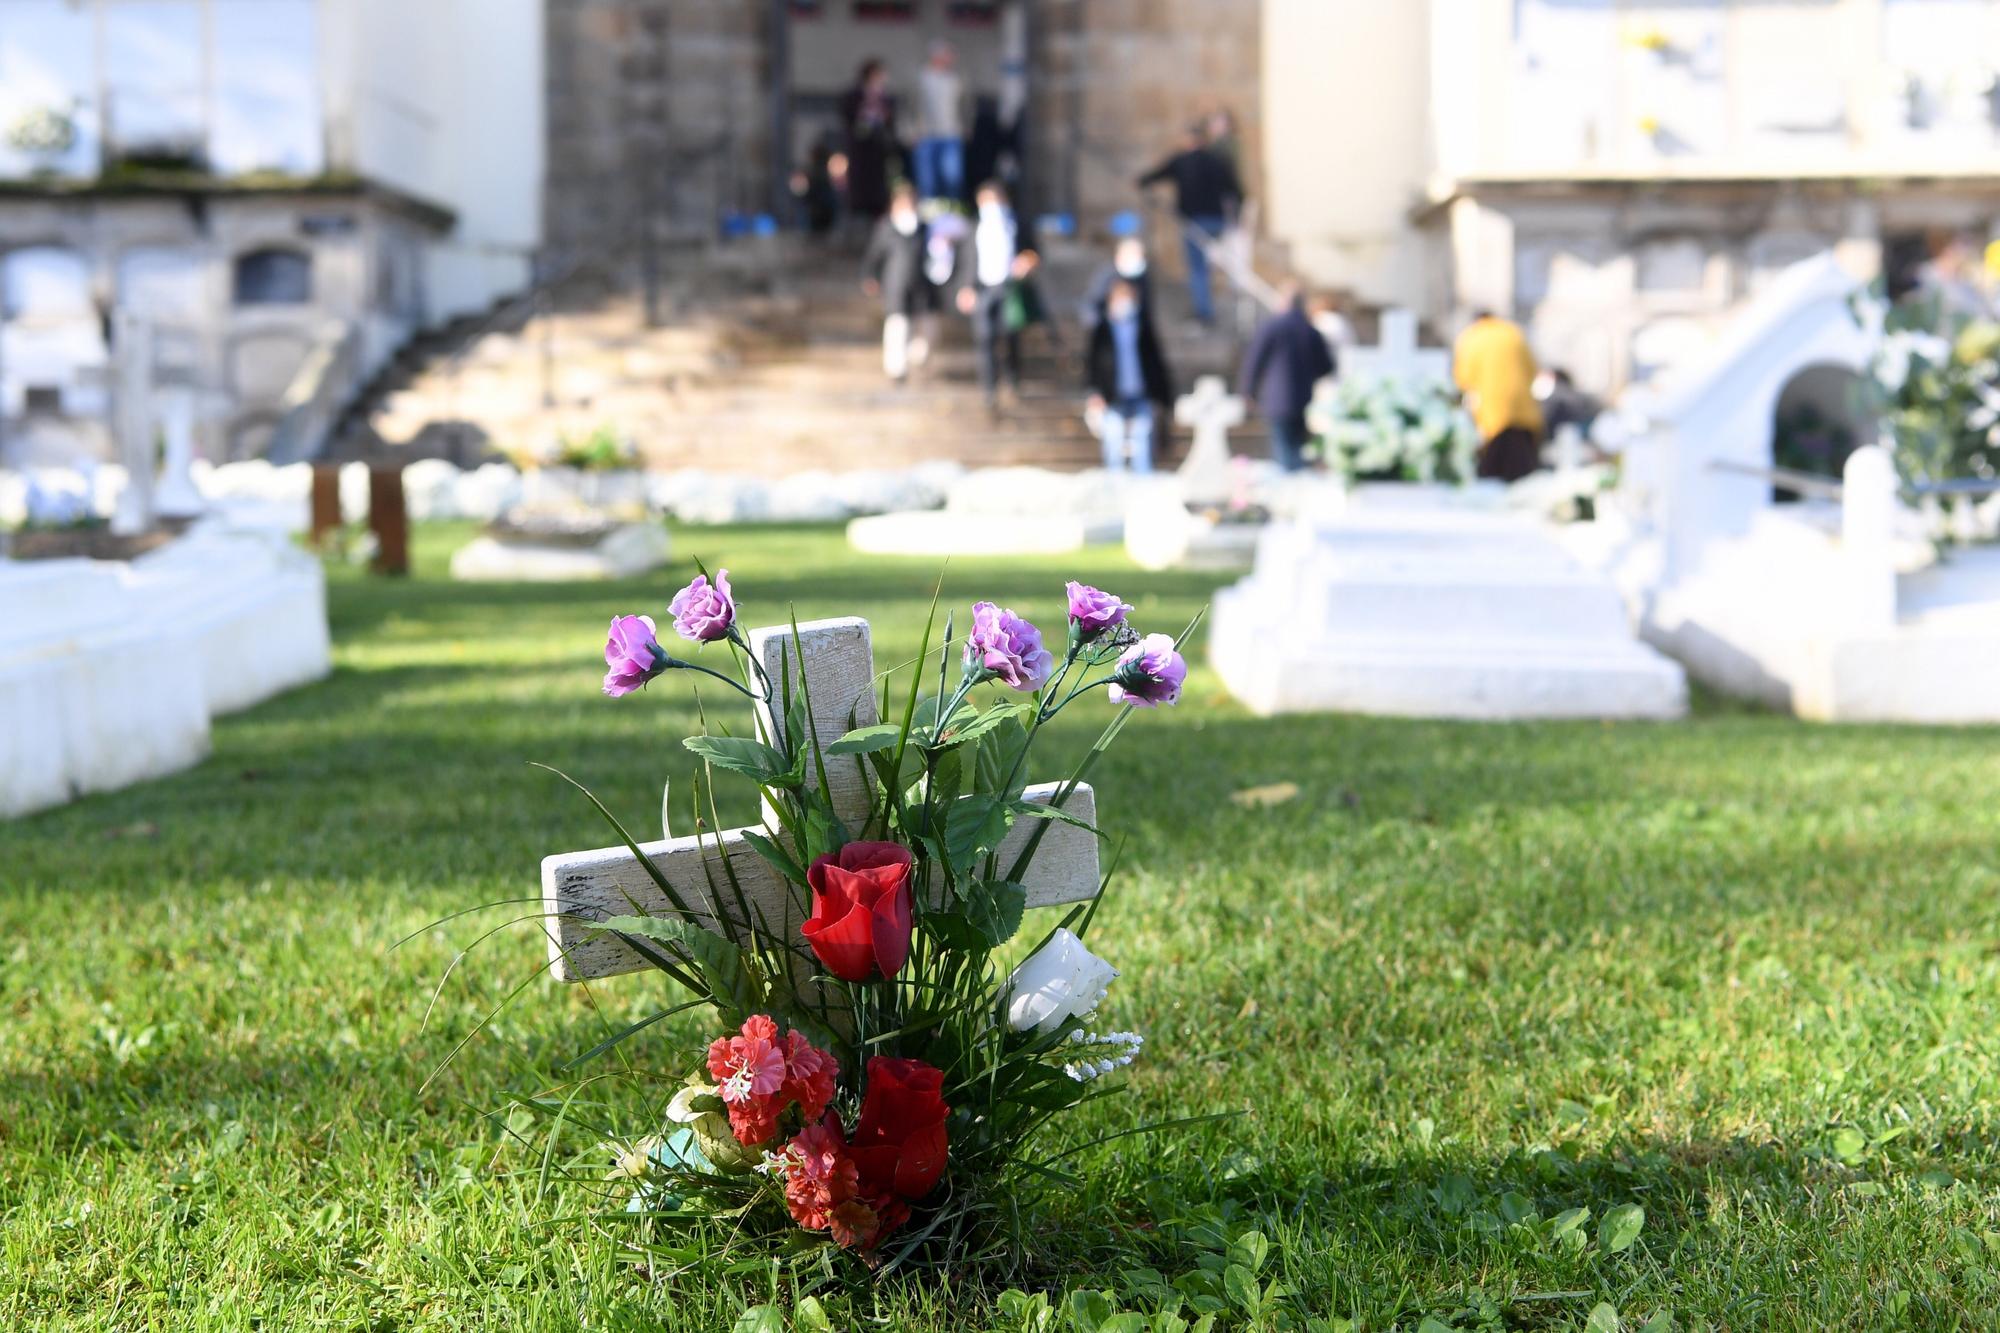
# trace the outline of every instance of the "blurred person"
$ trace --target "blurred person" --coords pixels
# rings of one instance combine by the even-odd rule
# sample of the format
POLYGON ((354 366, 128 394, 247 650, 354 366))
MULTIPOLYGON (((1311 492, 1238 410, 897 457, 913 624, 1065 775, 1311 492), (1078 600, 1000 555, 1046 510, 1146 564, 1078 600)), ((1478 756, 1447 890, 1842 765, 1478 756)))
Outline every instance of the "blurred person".
POLYGON ((1306 315, 1298 283, 1289 280, 1279 287, 1280 308, 1259 325, 1245 354, 1239 378, 1238 394, 1254 402, 1268 424, 1274 457, 1288 473, 1305 467, 1304 451, 1308 436, 1305 413, 1312 399, 1316 382, 1335 371, 1334 359, 1323 336, 1306 315))
POLYGON ((911 366, 921 367, 927 361, 936 309, 936 290, 925 272, 931 230, 919 215, 915 188, 907 181, 899 181, 892 191, 886 213, 876 223, 862 261, 863 289, 882 298, 884 313, 883 336, 883 365, 885 374, 896 384, 905 383, 911 366))
POLYGON ((836 180, 836 166, 844 167, 844 162, 835 151, 829 135, 823 135, 812 144, 805 165, 791 173, 790 184, 804 227, 812 235, 823 235, 831 230, 837 217, 839 202, 836 180))
POLYGON ((956 68, 956 50, 949 41, 939 40, 931 44, 929 59, 919 78, 919 107, 921 114, 921 136, 914 146, 913 167, 920 195, 926 199, 962 200, 965 180, 964 84, 956 68))
POLYGON ((1178 151, 1139 179, 1141 189, 1166 181, 1174 187, 1187 261, 1189 290, 1195 318, 1206 327, 1215 321, 1206 243, 1220 240, 1242 205, 1242 190, 1234 167, 1209 147, 1202 126, 1189 128, 1178 151))
POLYGON ((1479 454, 1477 475, 1511 482, 1537 470, 1544 417, 1532 391, 1538 368, 1523 331, 1514 323, 1482 309, 1459 336, 1454 349, 1453 376, 1471 412, 1483 444, 1479 454))
POLYGON ((1568 371, 1562 368, 1542 370, 1535 378, 1533 392, 1541 406, 1545 432, 1552 438, 1564 425, 1574 425, 1586 441, 1590 436, 1594 423, 1603 410, 1602 401, 1577 387, 1568 371))
POLYGON ((1010 295, 1017 303, 1026 300, 1021 288, 1034 272, 1038 259, 1023 231, 1001 183, 987 180, 975 192, 976 216, 962 243, 956 260, 957 306, 971 321, 980 381, 990 411, 998 410, 1003 374, 1009 400, 1018 399, 1020 380, 1020 334, 1028 313, 1009 314, 1010 295))
POLYGON ((1117 241, 1111 258, 1093 273, 1079 308, 1080 323, 1087 335, 1102 318, 1112 287, 1121 280, 1133 288, 1142 313, 1149 322, 1153 319, 1152 282, 1145 242, 1139 236, 1126 236, 1117 241))
POLYGON ((1092 325, 1085 355, 1085 379, 1089 397, 1089 416, 1097 422, 1105 469, 1151 473, 1155 422, 1166 413, 1174 397, 1171 375, 1159 345, 1155 328, 1134 281, 1119 276, 1110 283, 1100 318, 1092 325))
POLYGON ((1216 107, 1203 121, 1204 138, 1208 149, 1229 164, 1232 170, 1240 172, 1241 161, 1240 142, 1236 120, 1232 111, 1226 107, 1216 107))
POLYGON ((841 111, 848 165, 848 204, 855 215, 872 220, 881 217, 890 205, 890 184, 901 164, 902 148, 896 132, 897 102, 889 91, 887 71, 880 59, 870 58, 861 65, 855 84, 843 97, 841 111))

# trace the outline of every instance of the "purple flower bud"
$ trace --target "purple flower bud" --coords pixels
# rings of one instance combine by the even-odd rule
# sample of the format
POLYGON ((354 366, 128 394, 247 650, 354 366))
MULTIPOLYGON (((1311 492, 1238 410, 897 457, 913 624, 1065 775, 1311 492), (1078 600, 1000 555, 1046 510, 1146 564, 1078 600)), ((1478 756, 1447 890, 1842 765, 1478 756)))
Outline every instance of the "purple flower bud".
POLYGON ((993 678, 1018 691, 1032 692, 1045 683, 1054 669, 1054 657, 1044 646, 1039 629, 1010 611, 988 602, 979 602, 973 607, 973 624, 966 641, 966 666, 986 678, 993 678))
POLYGON ((627 616, 613 617, 604 654, 608 669, 602 687, 605 694, 615 697, 633 692, 667 667, 669 658, 657 643, 655 622, 650 616, 627 616))
POLYGON ((706 576, 698 574, 672 601, 669 606, 677 633, 688 640, 705 643, 727 638, 735 619, 735 609, 726 570, 718 570, 714 585, 710 584, 706 576))
POLYGON ((1072 639, 1078 643, 1088 642, 1125 623, 1126 614, 1135 609, 1114 595, 1071 580, 1067 585, 1072 639))
POLYGON ((1176 704, 1187 674, 1187 667, 1172 638, 1163 634, 1150 634, 1127 650, 1118 660, 1109 692, 1111 702, 1147 707, 1176 704))

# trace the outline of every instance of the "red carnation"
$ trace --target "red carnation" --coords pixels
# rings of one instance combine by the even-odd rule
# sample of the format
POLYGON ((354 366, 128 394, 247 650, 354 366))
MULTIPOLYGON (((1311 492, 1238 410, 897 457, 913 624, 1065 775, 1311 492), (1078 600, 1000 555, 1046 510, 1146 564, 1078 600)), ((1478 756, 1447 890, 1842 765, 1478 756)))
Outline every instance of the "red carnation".
POLYGON ((812 894, 812 913, 800 930, 816 956, 832 975, 852 983, 895 976, 908 958, 911 932, 910 875, 914 857, 908 848, 889 842, 856 842, 816 859, 807 870, 812 894))
POLYGON ((892 1195, 871 1194, 859 1181, 857 1166, 842 1138, 838 1119, 830 1115, 822 1122, 809 1125, 791 1141, 781 1159, 786 1180, 785 1191, 789 1212, 803 1229, 829 1231, 837 1244, 847 1248, 872 1249, 880 1239, 908 1218, 908 1208, 892 1195))
POLYGON ((749 1016, 738 1036, 717 1038, 708 1049, 707 1067, 726 1106, 732 1131, 739 1142, 749 1147, 767 1142, 778 1135, 780 1118, 794 1102, 800 1106, 802 1118, 810 1123, 821 1116, 834 1093, 837 1065, 832 1056, 816 1048, 797 1030, 786 1033, 781 1043, 774 1020, 762 1014, 749 1016))
POLYGON ((941 1095, 943 1074, 937 1068, 918 1060, 875 1057, 868 1062, 866 1092, 849 1151, 858 1168, 865 1193, 890 1193, 905 1200, 920 1200, 934 1188, 946 1164, 948 1149, 945 1121, 949 1110, 941 1095))

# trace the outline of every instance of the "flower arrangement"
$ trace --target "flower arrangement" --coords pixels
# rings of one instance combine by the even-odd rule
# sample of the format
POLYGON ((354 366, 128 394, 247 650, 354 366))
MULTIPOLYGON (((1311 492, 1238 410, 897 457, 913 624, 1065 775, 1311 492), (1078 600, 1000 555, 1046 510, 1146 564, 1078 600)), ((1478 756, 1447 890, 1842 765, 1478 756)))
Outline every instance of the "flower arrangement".
POLYGON ((961 642, 948 619, 935 655, 928 624, 907 698, 892 708, 883 682, 885 722, 818 744, 804 683, 768 670, 749 646, 727 570, 701 571, 666 607, 682 645, 670 653, 650 615, 615 617, 605 647, 604 694, 626 698, 665 676, 717 679, 787 720, 754 739, 696 735, 684 743, 716 770, 748 776, 766 800, 766 829, 745 837, 794 895, 804 919, 794 932, 751 928, 720 915, 713 930, 684 919, 629 914, 602 923, 717 1014, 706 1053, 690 1051, 662 1075, 675 1088, 659 1123, 612 1144, 613 1179, 628 1212, 660 1225, 726 1216, 747 1235, 813 1237, 877 1270, 934 1252, 963 1264, 973 1235, 1018 1215, 1009 1194, 1021 1182, 1064 1179, 1055 1165, 1028 1152, 1038 1133, 1063 1113, 1118 1089, 1103 1081, 1131 1064, 1144 1044, 1139 1034, 1092 1024, 1119 972, 1084 943, 1097 903, 1076 904, 1011 971, 995 960, 1023 930, 1023 871, 1052 822, 1081 823, 1063 804, 1131 716, 1178 702, 1188 671, 1177 638, 1135 630, 1130 603, 1079 582, 1067 584, 1067 636, 1058 653, 1033 623, 989 601, 976 604, 961 642), (1047 805, 1024 800, 1026 760, 1041 730, 1088 697, 1114 709, 1097 742, 1047 805), (826 791, 832 764, 860 765, 872 787, 865 825, 845 827, 826 791), (1000 841, 1019 819, 1038 820, 1023 852, 1002 862, 1000 841))
POLYGON ((1478 435, 1472 420, 1445 385, 1384 378, 1346 378, 1337 383, 1330 397, 1316 401, 1307 413, 1320 459, 1349 482, 1372 480, 1467 483, 1475 476, 1478 435))
POLYGON ((1855 315, 1864 328, 1877 335, 1877 350, 1863 383, 1864 407, 1878 418, 1905 485, 1994 477, 2000 464, 2000 323, 1952 305, 1938 290, 1921 290, 1891 304, 1878 286, 1854 297, 1855 315))

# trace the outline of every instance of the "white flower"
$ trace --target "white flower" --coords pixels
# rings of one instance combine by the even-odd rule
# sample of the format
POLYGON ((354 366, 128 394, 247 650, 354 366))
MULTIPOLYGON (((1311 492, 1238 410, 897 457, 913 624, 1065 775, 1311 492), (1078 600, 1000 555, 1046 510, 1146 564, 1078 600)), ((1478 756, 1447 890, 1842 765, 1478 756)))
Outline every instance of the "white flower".
POLYGON ((1092 952, 1070 930, 1058 928, 1049 942, 1015 970, 1008 983, 1008 1025, 1017 1032, 1051 1033, 1070 1020, 1092 1013, 1103 1000, 1111 983, 1120 973, 1092 952))

